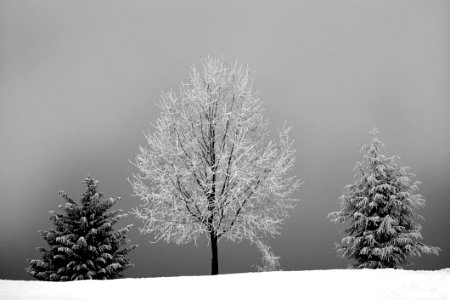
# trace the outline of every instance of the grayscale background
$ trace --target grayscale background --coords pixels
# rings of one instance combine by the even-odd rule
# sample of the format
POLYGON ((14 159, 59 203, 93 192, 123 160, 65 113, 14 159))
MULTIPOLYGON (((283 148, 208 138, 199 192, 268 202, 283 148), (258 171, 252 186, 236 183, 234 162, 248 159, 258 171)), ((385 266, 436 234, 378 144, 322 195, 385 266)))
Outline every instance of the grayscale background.
MULTIPOLYGON (((78 200, 84 190, 83 179, 88 173, 100 181, 100 189, 107 197, 120 196, 124 199, 116 207, 128 211, 140 204, 127 181, 135 169, 129 162, 145 142, 143 133, 159 115, 157 104, 162 90, 177 89, 180 83, 187 80, 190 67, 208 55, 225 57, 227 61, 248 65, 254 70, 254 87, 261 91, 268 119, 274 131, 286 120, 291 125, 297 156, 294 173, 306 181, 296 195, 302 200, 285 223, 280 236, 268 239, 284 270, 299 270, 345 268, 349 262, 336 257, 334 246, 343 227, 327 221, 327 214, 339 208, 338 198, 353 179, 353 166, 361 157, 358 151, 363 143, 370 142, 369 130, 376 126, 386 146, 385 153, 401 155, 400 165, 410 165, 422 183, 421 192, 427 200, 427 206, 419 212, 427 219, 422 223, 425 243, 443 248, 440 256, 426 256, 415 260, 411 268, 432 270, 450 267, 450 54, 450 2, 431 0, 416 1, 362 0, 232 1, 74 1, 66 0, 30 1, 2 0, 0 4, 0 279, 33 279, 24 272, 26 259, 39 257, 34 247, 47 245, 36 231, 53 227, 47 214, 64 201, 56 194, 61 188, 78 200)), ((124 273, 128 277, 145 277, 210 274, 210 254, 206 239, 202 239, 197 246, 192 244, 181 246, 149 243, 150 236, 140 236, 137 228, 140 223, 131 215, 119 225, 136 224, 129 236, 134 244, 141 246, 130 255, 137 267, 124 273)), ((257 250, 246 241, 236 245, 222 240, 219 244, 220 273, 250 272, 259 261, 257 250)))

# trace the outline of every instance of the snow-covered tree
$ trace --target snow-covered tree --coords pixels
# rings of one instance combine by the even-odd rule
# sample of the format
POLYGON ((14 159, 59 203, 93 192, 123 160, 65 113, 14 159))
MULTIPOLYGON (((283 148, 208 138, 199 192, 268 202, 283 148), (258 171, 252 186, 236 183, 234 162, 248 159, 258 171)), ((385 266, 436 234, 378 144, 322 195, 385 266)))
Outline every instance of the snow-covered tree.
POLYGON ((212 254, 212 274, 218 274, 218 241, 224 237, 234 242, 246 239, 251 241, 264 234, 277 235, 281 224, 287 216, 287 210, 293 206, 295 200, 290 195, 299 185, 299 180, 287 173, 294 164, 293 142, 288 138, 289 128, 285 126, 279 131, 279 142, 269 141, 268 123, 262 116, 262 104, 257 92, 253 90, 249 69, 235 64, 230 66, 221 58, 207 58, 203 63, 203 69, 201 73, 193 67, 188 82, 180 86, 180 93, 163 92, 160 107, 162 111, 155 125, 155 131, 146 133, 147 145, 140 147, 140 152, 132 163, 140 170, 130 179, 135 195, 140 197, 143 202, 134 212, 144 223, 141 233, 153 233, 156 241, 162 240, 179 244, 196 241, 202 234, 206 234, 210 242, 212 254))
POLYGON ((82 195, 81 203, 77 203, 64 192, 60 190, 59 194, 67 201, 66 205, 58 205, 62 213, 50 211, 50 219, 57 228, 39 231, 51 249, 46 249, 42 247, 37 248, 41 255, 42 259, 28 259, 30 266, 25 270, 38 280, 57 281, 65 281, 85 279, 113 279, 119 277, 124 270, 133 266, 127 257, 128 253, 138 246, 126 246, 129 241, 126 236, 132 225, 127 226, 114 232, 112 226, 127 215, 121 214, 122 210, 115 210, 111 212, 107 212, 120 198, 110 198, 106 200, 101 200, 104 194, 97 192, 98 181, 88 177, 83 180, 87 186, 87 191, 82 195))
POLYGON ((259 239, 254 242, 261 256, 261 266, 255 266, 256 270, 259 272, 265 272, 281 270, 279 268, 280 265, 279 260, 280 257, 275 255, 272 251, 270 246, 262 241, 263 240, 259 239))
POLYGON ((400 268, 409 264, 408 257, 413 256, 421 256, 422 253, 438 255, 439 248, 426 245, 420 242, 422 226, 415 221, 419 218, 424 218, 415 212, 426 204, 422 195, 417 193, 420 182, 414 180, 415 174, 411 173, 409 167, 399 167, 396 161, 398 156, 387 157, 380 152, 384 145, 378 138, 378 132, 376 128, 371 131, 374 137, 370 145, 364 145, 360 151, 364 154, 362 162, 357 162, 355 169, 355 182, 345 187, 345 193, 340 197, 341 205, 341 210, 328 214, 332 222, 350 223, 341 242, 336 244, 338 254, 343 257, 354 260, 352 267, 357 268, 400 268))

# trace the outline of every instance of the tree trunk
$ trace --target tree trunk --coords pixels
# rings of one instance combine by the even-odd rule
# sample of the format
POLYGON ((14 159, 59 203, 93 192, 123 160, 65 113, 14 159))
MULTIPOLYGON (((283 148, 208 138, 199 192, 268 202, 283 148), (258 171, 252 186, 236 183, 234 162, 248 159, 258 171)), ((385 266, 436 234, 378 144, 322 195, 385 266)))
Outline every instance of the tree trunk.
POLYGON ((211 232, 210 236, 211 248, 212 252, 211 269, 211 275, 215 275, 219 274, 218 261, 218 254, 217 241, 218 243, 217 237, 214 232, 211 232))

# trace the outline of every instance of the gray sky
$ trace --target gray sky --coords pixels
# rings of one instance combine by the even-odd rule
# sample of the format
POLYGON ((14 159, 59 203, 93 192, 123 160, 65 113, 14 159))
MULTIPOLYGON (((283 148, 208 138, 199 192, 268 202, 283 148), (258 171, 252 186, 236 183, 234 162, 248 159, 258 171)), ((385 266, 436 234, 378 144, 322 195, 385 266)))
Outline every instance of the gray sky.
MULTIPOLYGON (((34 247, 46 245, 37 230, 51 228, 47 213, 63 203, 56 193, 61 188, 78 200, 84 190, 82 180, 88 173, 100 181, 100 189, 107 196, 121 196, 124 200, 117 206, 127 211, 140 204, 126 179, 136 170, 129 163, 145 140, 143 133, 159 115, 157 104, 161 90, 177 89, 180 83, 187 80, 189 68, 203 57, 223 55, 227 60, 249 65, 254 71, 254 87, 262 92, 267 117, 275 130, 286 119, 291 126, 297 152, 297 160, 294 172, 306 182, 296 195, 303 200, 292 212, 280 235, 269 241, 284 270, 345 268, 349 262, 336 257, 334 246, 343 227, 329 222, 326 217, 329 212, 338 209, 338 198, 353 179, 352 166, 362 157, 357 153, 362 144, 370 142, 369 130, 376 125, 386 146, 385 153, 401 155, 400 165, 409 165, 423 183, 421 192, 427 200, 427 206, 419 212, 425 216, 423 233, 425 243, 443 248, 440 256, 427 256, 414 260, 413 269, 437 269, 450 267, 450 200, 450 117, 450 1, 416 1, 362 0, 322 1, 51 1, 24 1, 2 0, 0 7, 0 278, 31 279, 23 270, 27 265, 25 259, 39 257, 34 247)), ((130 257, 137 267, 125 273, 128 277, 141 277, 210 274, 210 254, 206 239, 196 245, 149 244, 149 236, 140 236, 136 226, 129 236, 139 247, 130 257)), ((245 242, 236 245, 222 240, 219 244, 220 272, 225 273, 252 271, 251 265, 259 264, 256 248, 245 242)), ((141 224, 131 216, 121 224, 141 224)))

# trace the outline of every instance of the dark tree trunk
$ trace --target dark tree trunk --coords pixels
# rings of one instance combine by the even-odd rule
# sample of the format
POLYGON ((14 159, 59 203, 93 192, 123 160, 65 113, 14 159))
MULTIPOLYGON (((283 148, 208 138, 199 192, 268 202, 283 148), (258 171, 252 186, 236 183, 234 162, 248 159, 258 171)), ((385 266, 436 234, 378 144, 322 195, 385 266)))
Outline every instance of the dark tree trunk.
POLYGON ((211 269, 211 275, 215 275, 219 274, 218 257, 218 249, 217 244, 218 240, 217 237, 214 232, 211 232, 210 236, 211 248, 212 252, 211 269))

